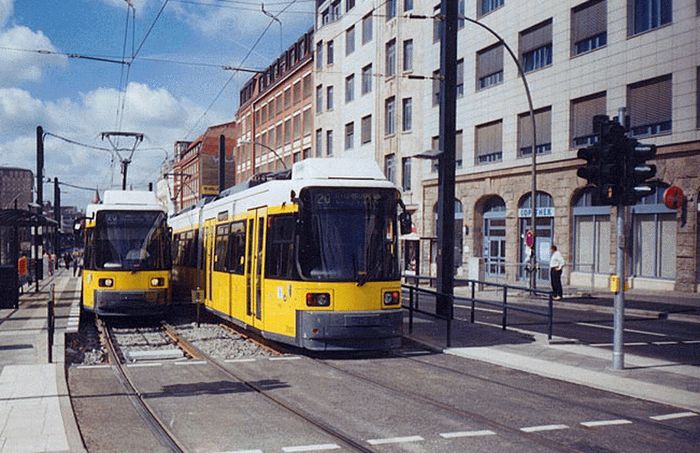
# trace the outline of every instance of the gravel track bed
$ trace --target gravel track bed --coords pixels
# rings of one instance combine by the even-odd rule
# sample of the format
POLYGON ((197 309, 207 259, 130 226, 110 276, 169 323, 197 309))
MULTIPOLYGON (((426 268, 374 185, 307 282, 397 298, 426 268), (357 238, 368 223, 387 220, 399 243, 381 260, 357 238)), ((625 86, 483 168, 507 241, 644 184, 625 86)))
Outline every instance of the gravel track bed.
POLYGON ((123 354, 127 351, 148 351, 163 350, 178 349, 176 345, 172 344, 170 338, 164 333, 160 327, 117 328, 113 327, 112 332, 113 337, 116 344, 123 354))
POLYGON ((66 362, 74 365, 83 365, 88 366, 106 363, 107 356, 101 345, 98 332, 94 322, 84 321, 80 323, 80 329, 77 335, 72 336, 65 348, 66 362))
POLYGON ((181 323, 173 325, 177 332, 193 345, 205 353, 216 359, 222 360, 227 359, 249 358, 266 357, 275 355, 266 349, 242 336, 228 330, 216 324, 201 323, 199 328, 195 323, 181 323))

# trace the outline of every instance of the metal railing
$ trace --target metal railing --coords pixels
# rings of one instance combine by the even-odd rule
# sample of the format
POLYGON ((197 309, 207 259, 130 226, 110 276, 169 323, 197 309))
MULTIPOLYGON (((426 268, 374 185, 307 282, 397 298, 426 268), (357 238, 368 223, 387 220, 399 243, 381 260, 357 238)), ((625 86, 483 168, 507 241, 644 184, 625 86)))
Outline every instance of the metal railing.
POLYGON ((477 305, 481 305, 501 309, 501 330, 507 330, 509 312, 519 312, 547 318, 547 329, 548 339, 552 340, 553 330, 553 296, 551 291, 539 289, 532 289, 527 287, 503 284, 470 279, 454 279, 455 286, 460 285, 470 287, 470 296, 448 295, 434 290, 420 287, 421 282, 426 281, 430 283, 436 280, 436 277, 426 276, 415 276, 403 275, 406 282, 413 281, 413 285, 404 282, 401 287, 409 291, 408 306, 403 305, 409 312, 409 333, 413 333, 413 323, 414 313, 419 313, 437 319, 446 321, 446 346, 451 348, 452 338, 452 322, 455 316, 445 316, 425 310, 420 309, 420 294, 426 294, 434 297, 436 304, 439 297, 447 297, 453 306, 455 301, 467 302, 470 307, 470 322, 474 324, 477 305), (547 300, 546 310, 537 309, 509 303, 509 291, 516 291, 536 296, 545 296, 547 300), (481 288, 492 287, 502 291, 502 297, 498 300, 477 297, 477 286, 481 288))

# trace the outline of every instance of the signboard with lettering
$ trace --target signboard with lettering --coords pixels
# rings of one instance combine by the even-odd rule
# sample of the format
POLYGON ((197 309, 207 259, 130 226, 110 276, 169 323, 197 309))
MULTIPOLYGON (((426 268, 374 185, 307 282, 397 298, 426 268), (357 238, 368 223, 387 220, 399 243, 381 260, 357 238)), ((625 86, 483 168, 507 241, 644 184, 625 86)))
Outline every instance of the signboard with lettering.
MULTIPOLYGON (((536 217, 555 217, 555 208, 551 207, 538 207, 536 210, 536 217)), ((527 218, 531 217, 531 212, 532 212, 531 208, 520 208, 518 211, 519 218, 527 218)))

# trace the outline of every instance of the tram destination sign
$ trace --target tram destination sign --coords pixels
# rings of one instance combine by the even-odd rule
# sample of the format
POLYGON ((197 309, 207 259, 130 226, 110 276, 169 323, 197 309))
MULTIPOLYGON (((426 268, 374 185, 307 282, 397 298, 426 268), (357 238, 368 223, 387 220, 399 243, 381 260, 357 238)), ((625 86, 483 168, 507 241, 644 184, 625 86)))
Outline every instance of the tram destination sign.
POLYGON ((368 191, 346 190, 315 190, 312 195, 313 205, 316 209, 345 209, 349 210, 358 209, 375 209, 388 199, 390 193, 379 190, 368 191))

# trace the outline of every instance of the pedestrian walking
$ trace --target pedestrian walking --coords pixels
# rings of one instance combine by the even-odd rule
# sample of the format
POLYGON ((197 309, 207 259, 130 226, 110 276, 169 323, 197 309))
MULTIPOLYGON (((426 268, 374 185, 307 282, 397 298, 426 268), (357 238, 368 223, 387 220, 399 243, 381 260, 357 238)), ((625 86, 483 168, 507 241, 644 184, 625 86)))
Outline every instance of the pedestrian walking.
POLYGON ((565 264, 564 258, 555 245, 551 245, 550 271, 550 275, 553 297, 556 300, 562 300, 563 292, 561 280, 562 271, 565 264))

